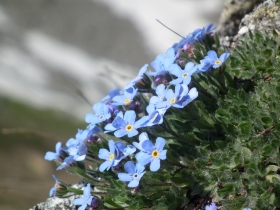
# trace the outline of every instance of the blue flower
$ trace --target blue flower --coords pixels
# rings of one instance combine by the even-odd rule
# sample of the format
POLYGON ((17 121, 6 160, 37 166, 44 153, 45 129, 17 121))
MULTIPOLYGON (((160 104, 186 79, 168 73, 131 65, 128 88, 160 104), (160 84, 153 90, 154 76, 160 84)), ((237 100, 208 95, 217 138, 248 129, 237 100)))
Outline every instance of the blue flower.
POLYGON ((128 182, 128 187, 129 187, 133 188, 138 186, 140 180, 145 173, 146 172, 143 172, 145 168, 144 166, 138 163, 137 162, 136 167, 132 161, 129 161, 125 163, 124 168, 128 173, 120 173, 119 172, 118 177, 121 181, 128 182))
POLYGON ((155 60, 151 63, 151 66, 154 68, 155 72, 148 72, 147 74, 151 76, 155 76, 167 73, 167 72, 172 70, 174 66, 174 65, 176 66, 177 64, 174 64, 175 58, 176 58, 174 49, 172 48, 168 48, 166 52, 166 55, 162 54, 158 55, 155 60))
POLYGON ((251 208, 244 208, 241 210, 251 210, 251 208))
POLYGON ((127 111, 126 111, 124 117, 122 112, 119 112, 118 114, 112 123, 106 125, 105 128, 107 131, 104 132, 106 133, 111 131, 115 131, 114 133, 115 137, 119 138, 124 136, 127 135, 130 137, 134 136, 138 134, 138 131, 135 129, 139 128, 139 124, 140 123, 136 122, 135 123, 136 115, 135 111, 129 110, 127 111))
POLYGON ((150 140, 146 140, 142 143, 142 147, 144 151, 140 151, 140 152, 135 155, 137 156, 135 156, 139 164, 140 163, 142 165, 147 165, 145 164, 151 163, 150 166, 150 170, 153 171, 157 171, 160 167, 160 160, 165 160, 166 158, 166 154, 167 150, 163 150, 163 148, 165 145, 165 141, 163 138, 159 137, 156 140, 156 142, 155 147, 150 140))
POLYGON ((138 122, 141 127, 145 127, 152 126, 157 124, 161 124, 163 121, 163 117, 166 111, 166 109, 165 108, 161 109, 156 109, 154 105, 155 104, 149 104, 146 108, 147 113, 148 111, 148 116, 145 116, 141 118, 138 122))
POLYGON ((58 159, 59 156, 61 151, 61 147, 62 143, 60 142, 57 143, 55 149, 56 147, 56 151, 55 153, 53 152, 47 152, 45 156, 45 160, 46 160, 50 161, 58 159))
POLYGON ((199 66, 199 71, 203 72, 208 71, 211 67, 216 69, 217 68, 221 66, 229 56, 231 54, 229 53, 224 53, 218 58, 216 51, 211 50, 209 51, 208 51, 207 55, 204 59, 200 61, 201 64, 199 66))
POLYGON ((217 210, 217 208, 214 202, 213 201, 210 205, 206 205, 205 210, 217 210))
POLYGON ((102 173, 105 169, 108 170, 113 166, 115 166, 121 161, 119 160, 118 160, 115 154, 115 145, 113 140, 109 140, 108 144, 109 146, 109 152, 107 149, 103 149, 103 148, 99 150, 98 158, 99 157, 100 159, 107 160, 99 166, 99 169, 102 173))
POLYGON ((116 159, 118 160, 122 160, 123 159, 129 155, 133 154, 136 150, 136 148, 135 147, 131 145, 127 145, 127 147, 124 143, 120 142, 115 142, 115 147, 117 151, 117 155, 116 159))
POLYGON ((152 96, 149 102, 151 104, 157 104, 159 102, 163 101, 165 96, 166 90, 165 85, 163 84, 161 84, 157 86, 156 91, 157 96, 152 96))
POLYGON ((110 118, 111 116, 109 109, 107 105, 100 102, 93 105, 93 109, 95 113, 96 114, 89 113, 86 115, 85 120, 88 123, 90 123, 94 125, 102 122, 110 118))
POLYGON ((199 66, 197 64, 195 67, 194 63, 190 62, 188 62, 185 66, 184 70, 183 70, 178 66, 176 69, 175 67, 171 73, 172 74, 178 77, 174 80, 169 83, 175 85, 178 84, 183 83, 187 85, 190 83, 192 74, 197 71, 197 70, 199 66))
POLYGON ((198 94, 198 92, 196 88, 195 87, 193 88, 179 100, 174 104, 173 103, 173 107, 179 108, 183 108, 184 107, 192 101, 197 98, 198 94))
POLYGON ((55 180, 55 184, 53 188, 52 187, 49 193, 49 195, 51 198, 56 191, 58 187, 59 181, 56 177, 57 176, 53 175, 52 176, 55 180))
POLYGON ((165 100, 156 104, 156 108, 165 108, 167 109, 172 106, 178 108, 182 108, 182 104, 180 104, 181 100, 185 96, 187 95, 188 91, 188 86, 185 84, 177 84, 175 87, 175 91, 174 93, 172 89, 168 89, 165 94, 165 100))
POLYGON ((74 200, 73 199, 73 204, 76 205, 82 205, 77 209, 80 210, 85 210, 87 206, 87 205, 91 205, 91 204, 93 197, 91 194, 91 189, 90 184, 86 184, 88 185, 84 188, 83 196, 82 198, 78 198, 74 200))
POLYGON ((135 89, 132 85, 132 87, 128 87, 128 88, 124 90, 123 95, 119 95, 114 97, 112 100, 113 100, 113 103, 111 103, 118 106, 121 105, 126 105, 130 104, 133 100, 134 96, 137 94, 137 90, 139 89, 135 89))
POLYGON ((85 141, 87 138, 88 134, 88 130, 78 130, 78 132, 76 135, 76 139, 72 138, 67 141, 66 146, 67 146, 67 150, 70 156, 73 156, 73 160, 80 161, 84 160, 86 156, 87 151, 87 147, 85 143, 85 141))

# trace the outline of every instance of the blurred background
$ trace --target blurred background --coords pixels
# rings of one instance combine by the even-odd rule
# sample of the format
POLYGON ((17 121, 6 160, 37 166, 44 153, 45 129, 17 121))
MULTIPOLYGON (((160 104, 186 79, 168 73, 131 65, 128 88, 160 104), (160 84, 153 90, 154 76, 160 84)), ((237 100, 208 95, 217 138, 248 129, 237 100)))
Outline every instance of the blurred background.
POLYGON ((108 90, 117 87, 121 88, 131 79, 136 76, 140 68, 145 64, 150 64, 158 54, 165 52, 167 48, 180 40, 178 36, 162 26, 155 20, 157 19, 180 34, 185 36, 196 28, 200 28, 209 23, 217 24, 223 7, 223 0, 210 1, 206 0, 117 0, 0 0, 0 181, 0 209, 10 210, 31 208, 38 203, 46 200, 49 195, 49 190, 54 186, 54 181, 51 175, 55 174, 58 178, 69 183, 77 183, 80 179, 63 171, 56 171, 55 163, 44 160, 44 156, 47 151, 54 151, 56 142, 60 141, 64 143, 70 138, 75 136, 78 128, 84 129, 86 125, 84 119, 85 113, 92 112, 91 105, 97 102, 107 94, 108 90), (83 99, 82 94, 88 100, 90 104, 83 99))

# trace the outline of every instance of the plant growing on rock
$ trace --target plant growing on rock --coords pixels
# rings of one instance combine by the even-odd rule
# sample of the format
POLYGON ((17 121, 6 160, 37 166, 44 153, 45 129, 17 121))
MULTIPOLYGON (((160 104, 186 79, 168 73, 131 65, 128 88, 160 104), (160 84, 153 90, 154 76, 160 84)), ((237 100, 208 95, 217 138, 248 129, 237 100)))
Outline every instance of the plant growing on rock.
POLYGON ((84 190, 76 189, 56 179, 56 189, 52 189, 52 194, 62 197, 72 194, 85 194, 80 200, 75 200, 74 204, 80 205, 79 210, 89 207, 99 209, 226 209, 234 210, 247 209, 273 209, 280 208, 280 178, 279 174, 280 158, 279 150, 280 140, 280 74, 279 67, 280 45, 279 34, 274 31, 270 33, 251 32, 240 40, 240 44, 231 52, 220 46, 219 37, 215 34, 213 24, 201 28, 183 38, 166 51, 166 54, 161 54, 151 63, 151 67, 144 65, 137 76, 122 90, 115 89, 110 91, 106 97, 93 106, 94 114, 86 114, 87 128, 78 131, 76 138, 68 141, 65 148, 58 144, 55 153, 48 152, 45 159, 57 161, 58 169, 63 168, 80 176, 87 185, 84 190))

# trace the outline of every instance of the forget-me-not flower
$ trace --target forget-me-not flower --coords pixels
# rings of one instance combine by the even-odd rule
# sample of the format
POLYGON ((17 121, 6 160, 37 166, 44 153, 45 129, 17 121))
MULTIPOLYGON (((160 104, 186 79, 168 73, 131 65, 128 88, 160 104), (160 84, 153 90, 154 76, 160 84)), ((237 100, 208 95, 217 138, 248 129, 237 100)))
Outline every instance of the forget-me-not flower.
POLYGON ((87 206, 87 205, 91 205, 91 204, 93 197, 91 194, 91 189, 90 184, 86 184, 88 185, 84 188, 83 197, 81 198, 75 198, 77 199, 73 200, 73 204, 76 205, 82 205, 77 209, 80 210, 85 210, 87 206))
POLYGON ((138 163, 136 163, 136 167, 132 161, 129 161, 125 163, 124 168, 128 173, 120 173, 119 172, 118 177, 121 181, 128 182, 128 187, 129 187, 133 188, 138 186, 140 180, 145 173, 144 171, 145 167, 142 165, 138 163))
POLYGON ((139 128, 139 123, 134 121, 136 120, 136 115, 135 111, 131 110, 127 110, 123 116, 123 113, 121 112, 120 111, 112 123, 106 125, 105 128, 108 131, 105 131, 105 133, 113 131, 115 131, 114 133, 115 137, 119 138, 124 136, 127 135, 130 137, 134 136, 138 134, 138 131, 135 129, 139 128))
POLYGON ((139 118, 138 122, 141 127, 147 127, 152 126, 157 124, 161 124, 163 121, 163 117, 166 111, 166 109, 164 108, 160 109, 156 109, 154 104, 149 104, 146 108, 147 113, 148 111, 148 116, 143 116, 140 120, 139 118))
POLYGON ((117 156, 116 159, 121 160, 123 159, 129 155, 133 154, 136 150, 136 148, 135 147, 131 145, 127 145, 127 147, 124 143, 120 142, 115 142, 115 147, 117 152, 117 156))
POLYGON ((191 82, 191 77, 194 72, 196 72, 199 66, 194 64, 195 63, 189 62, 185 65, 185 67, 183 71, 179 66, 176 69, 175 67, 171 73, 177 77, 177 79, 171 81, 170 84, 176 85, 177 84, 183 83, 187 85, 191 82))
POLYGON ((55 177, 57 176, 53 175, 52 176, 55 180, 55 184, 53 188, 52 187, 49 193, 50 198, 52 195, 53 197, 53 195, 56 191, 58 188, 59 180, 55 177))
POLYGON ((166 52, 166 55, 162 54, 158 55, 155 60, 151 63, 151 65, 155 71, 156 72, 148 72, 147 74, 151 76, 155 76, 167 73, 167 72, 172 70, 174 66, 178 65, 176 64, 174 64, 175 58, 176 58, 174 49, 172 48, 168 48, 166 52))
POLYGON ((135 155, 137 156, 135 156, 138 162, 139 163, 143 165, 150 163, 150 170, 153 171, 157 171, 160 167, 160 160, 165 160, 166 158, 166 154, 167 150, 163 150, 163 148, 165 145, 165 141, 163 138, 159 137, 156 139, 156 143, 154 146, 153 144, 150 140, 146 140, 142 143, 142 147, 144 151, 140 151, 140 152, 135 155))
POLYGON ((200 61, 201 64, 199 66, 199 71, 204 72, 210 69, 211 67, 216 69, 217 68, 221 66, 229 56, 231 54, 229 53, 223 53, 218 59, 217 53, 215 51, 211 50, 209 51, 208 51, 207 55, 204 59, 200 61))
POLYGON ((137 93, 137 90, 139 89, 135 89, 132 85, 131 87, 129 87, 123 91, 123 95, 118 95, 116 96, 112 99, 113 101, 112 105, 113 104, 118 106, 121 105, 126 105, 130 104, 133 100, 133 99, 137 93))
POLYGON ((94 125, 102 122, 110 118, 111 116, 111 112, 110 114, 109 109, 107 105, 100 102, 93 105, 93 109, 95 113, 95 114, 90 113, 86 114, 85 120, 86 122, 94 125))
POLYGON ((109 151, 106 149, 100 148, 98 156, 100 159, 107 160, 99 166, 99 171, 103 172, 105 169, 108 170, 113 166, 116 166, 120 161, 120 159, 117 159, 117 157, 115 153, 115 144, 113 140, 109 140, 108 142, 109 148, 110 151, 109 151))
POLYGON ((55 153, 53 152, 47 152, 45 156, 45 160, 46 160, 50 161, 58 159, 59 156, 61 151, 61 147, 62 143, 60 142, 57 143, 55 149, 56 147, 56 151, 55 153))
POLYGON ((118 88, 114 88, 116 89, 113 89, 109 91, 107 96, 106 96, 100 101, 103 102, 108 101, 112 99, 114 97, 120 94, 120 89, 118 88))

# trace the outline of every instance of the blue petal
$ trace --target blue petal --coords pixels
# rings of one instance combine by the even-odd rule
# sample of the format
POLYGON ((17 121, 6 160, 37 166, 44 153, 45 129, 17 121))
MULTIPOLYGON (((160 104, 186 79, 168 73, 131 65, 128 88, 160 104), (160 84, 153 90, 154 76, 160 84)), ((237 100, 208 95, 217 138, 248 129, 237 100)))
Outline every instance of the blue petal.
POLYGON ((128 188, 129 187, 133 188, 138 186, 139 184, 139 180, 138 179, 134 179, 128 184, 128 188))
POLYGON ((113 140, 109 140, 108 142, 110 153, 110 154, 114 154, 115 150, 115 142, 113 140))
POLYGON ((129 132, 125 131, 127 130, 121 129, 114 132, 115 137, 119 138, 124 136, 129 132))
POLYGON ((150 170, 153 171, 157 171, 160 167, 160 159, 157 158, 153 160, 150 165, 150 170))
POLYGON ((107 160, 109 158, 110 154, 108 150, 103 148, 102 147, 99 151, 98 157, 101 159, 107 160))
POLYGON ((45 160, 51 161, 55 159, 57 159, 58 156, 57 153, 52 152, 48 152, 46 153, 44 159, 45 157, 45 160))
POLYGON ((139 163, 136 163, 136 170, 138 174, 142 173, 145 169, 145 167, 139 163))
POLYGON ((129 161, 125 163, 124 168, 130 175, 133 175, 135 172, 135 166, 133 162, 131 161, 129 161))
POLYGON ((165 145, 165 139, 164 139, 160 137, 159 136, 156 140, 155 148, 160 151, 162 150, 165 145))
POLYGON ((105 132, 108 132, 116 130, 116 128, 111 124, 113 123, 110 123, 108 124, 103 128, 108 131, 105 132))
POLYGON ((85 203, 86 199, 84 198, 78 198, 74 200, 73 199, 73 204, 76 205, 83 205, 85 203))
POLYGON ((138 134, 138 131, 135 129, 131 130, 129 133, 128 131, 128 136, 129 138, 134 136, 138 134))
POLYGON ((167 150, 162 150, 159 155, 159 159, 164 160, 166 159, 166 154, 167 150))
POLYGON ((87 204, 85 203, 80 207, 79 206, 78 210, 85 210, 87 206, 87 204))
POLYGON ((126 181, 124 182, 129 181, 133 180, 133 179, 132 175, 130 175, 126 173, 120 173, 119 172, 118 177, 121 181, 126 181))
POLYGON ((130 124, 134 124, 136 118, 136 114, 135 111, 131 110, 127 111, 126 110, 124 117, 124 121, 129 123, 130 124))
POLYGON ((151 141, 149 140, 145 141, 142 143, 142 148, 146 151, 150 153, 155 149, 155 148, 151 141))
POLYGON ((109 170, 112 164, 112 162, 110 161, 106 161, 99 166, 99 171, 102 172, 106 169, 109 170))
POLYGON ((153 159, 150 154, 146 153, 145 153, 141 151, 142 152, 137 153, 135 156, 137 160, 141 165, 145 165, 151 162, 153 159))
POLYGON ((126 121, 122 118, 118 116, 117 116, 112 123, 113 127, 115 127, 117 129, 125 128, 126 124, 126 121))

